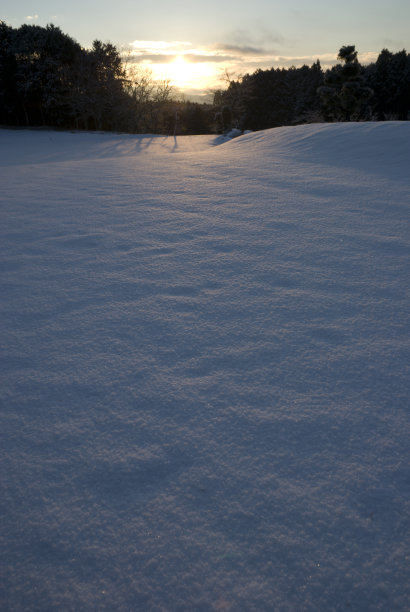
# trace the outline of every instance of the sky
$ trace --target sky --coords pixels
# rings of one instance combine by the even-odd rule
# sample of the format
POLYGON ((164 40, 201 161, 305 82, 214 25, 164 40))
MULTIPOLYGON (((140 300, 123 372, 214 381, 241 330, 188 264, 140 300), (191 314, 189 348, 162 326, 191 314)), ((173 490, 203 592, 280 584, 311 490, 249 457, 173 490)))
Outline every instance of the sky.
POLYGON ((128 61, 150 69, 156 78, 170 79, 173 86, 188 95, 205 93, 222 86, 227 73, 232 79, 261 68, 309 65, 319 59, 323 67, 335 65, 339 47, 349 44, 356 45, 361 63, 373 61, 384 47, 396 52, 404 48, 410 52, 410 3, 406 0, 393 0, 386 2, 379 0, 346 0, 342 3, 331 0, 289 0, 255 0, 243 4, 233 0, 185 0, 144 2, 132 0, 109 1, 53 0, 2 0, 0 18, 9 25, 17 27, 24 23, 43 25, 51 23, 59 27, 86 48, 96 39, 112 42, 128 55, 128 61))

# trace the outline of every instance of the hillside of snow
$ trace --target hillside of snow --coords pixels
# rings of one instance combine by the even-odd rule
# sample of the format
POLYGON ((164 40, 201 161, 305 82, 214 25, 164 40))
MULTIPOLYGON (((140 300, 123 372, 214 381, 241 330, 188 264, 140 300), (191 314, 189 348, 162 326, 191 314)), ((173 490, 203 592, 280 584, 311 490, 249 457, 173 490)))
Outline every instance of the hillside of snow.
POLYGON ((306 125, 248 134, 227 142, 214 136, 170 137, 0 129, 0 351, 1 521, 0 608, 3 612, 106 611, 187 612, 408 611, 410 596, 410 333, 410 122, 306 125))

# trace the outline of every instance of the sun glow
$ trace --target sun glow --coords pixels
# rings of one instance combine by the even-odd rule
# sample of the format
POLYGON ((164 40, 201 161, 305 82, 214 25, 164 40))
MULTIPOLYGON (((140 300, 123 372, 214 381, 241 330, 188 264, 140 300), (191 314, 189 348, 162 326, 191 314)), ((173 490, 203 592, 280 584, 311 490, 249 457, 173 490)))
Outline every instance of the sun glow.
POLYGON ((170 63, 162 63, 150 64, 149 67, 152 71, 155 79, 169 81, 170 85, 180 92, 199 92, 207 89, 211 89, 215 82, 216 78, 215 67, 211 63, 201 62, 191 62, 182 54, 176 56, 170 63))
POLYGON ((195 48, 191 42, 136 40, 130 44, 130 56, 131 61, 151 71, 154 81, 167 81, 177 92, 188 95, 205 95, 215 87, 220 78, 219 62, 215 61, 215 51, 209 48, 195 48))
POLYGON ((183 55, 179 55, 169 64, 168 75, 171 84, 179 89, 185 89, 189 84, 192 79, 194 65, 188 63, 185 59, 183 55))

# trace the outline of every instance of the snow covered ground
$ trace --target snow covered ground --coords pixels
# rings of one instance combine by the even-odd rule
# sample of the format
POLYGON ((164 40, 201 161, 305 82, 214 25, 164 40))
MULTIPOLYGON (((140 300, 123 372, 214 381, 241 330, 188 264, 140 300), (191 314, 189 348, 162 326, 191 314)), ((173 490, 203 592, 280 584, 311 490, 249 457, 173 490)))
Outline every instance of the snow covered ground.
POLYGON ((217 611, 408 611, 410 598, 410 457, 409 372, 410 122, 289 126, 246 135, 221 145, 216 137, 163 137, 0 130, 0 200, 1 442, 0 607, 2 611, 217 611))

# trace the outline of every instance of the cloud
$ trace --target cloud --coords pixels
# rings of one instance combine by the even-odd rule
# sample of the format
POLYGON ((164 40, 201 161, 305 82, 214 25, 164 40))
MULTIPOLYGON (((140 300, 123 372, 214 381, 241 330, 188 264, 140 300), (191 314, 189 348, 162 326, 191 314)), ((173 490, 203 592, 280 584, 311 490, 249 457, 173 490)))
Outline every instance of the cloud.
POLYGON ((31 21, 33 21, 38 20, 39 16, 40 15, 36 14, 34 15, 30 15, 26 16, 26 20, 31 21))
POLYGON ((231 52, 241 56, 252 55, 250 56, 266 55, 266 49, 260 47, 256 47, 247 45, 238 45, 226 43, 221 43, 215 47, 216 49, 231 52))
POLYGON ((184 54, 183 57, 191 63, 205 63, 209 62, 216 63, 223 63, 237 60, 237 57, 232 55, 207 54, 206 54, 193 53, 189 54, 184 54))
POLYGON ((205 63, 218 64, 234 64, 253 60, 264 63, 270 61, 274 52, 273 50, 268 50, 261 46, 248 45, 246 44, 242 45, 226 42, 216 43, 199 47, 194 47, 192 43, 187 41, 164 41, 134 40, 128 47, 128 61, 132 63, 163 64, 169 63, 175 60, 175 58, 181 56, 185 58, 187 62, 199 64, 205 63))
POLYGON ((220 45, 206 46, 198 48, 194 47, 191 42, 183 41, 150 41, 136 40, 129 44, 127 51, 129 62, 134 63, 163 64, 170 63, 178 57, 184 57, 188 63, 223 63, 237 61, 238 57, 237 50, 228 46, 220 45))
POLYGON ((285 41, 284 37, 278 32, 266 27, 262 24, 256 24, 252 31, 245 29, 238 29, 227 32, 223 41, 213 45, 212 49, 216 55, 229 55, 233 56, 232 60, 238 64, 234 69, 240 68, 241 73, 248 72, 250 68, 256 69, 256 67, 264 68, 273 65, 274 57, 279 55, 285 41), (256 62, 257 66, 253 67, 256 62))
POLYGON ((172 54, 148 53, 140 53, 136 54, 132 54, 128 60, 132 63, 159 64, 164 64, 172 62, 177 56, 172 54))
POLYGON ((181 57, 191 64, 205 64, 203 63, 222 64, 231 62, 235 62, 239 59, 235 56, 223 55, 201 55, 196 53, 190 54, 151 54, 147 53, 147 54, 132 55, 127 58, 127 62, 133 64, 137 63, 150 64, 168 64, 174 62, 177 58, 181 57))
MULTIPOLYGON (((281 54, 276 50, 268 47, 247 45, 240 45, 227 42, 219 42, 208 46, 194 47, 191 42, 183 41, 145 41, 135 40, 128 46, 129 60, 134 63, 144 63, 163 64, 172 62, 178 57, 182 56, 190 63, 236 64, 246 70, 259 68, 264 69, 269 68, 311 65, 319 60, 323 67, 332 66, 338 61, 335 53, 298 56, 292 56, 281 54)), ((376 60, 379 53, 373 52, 360 52, 359 57, 360 63, 368 63, 376 60)))
POLYGON ((140 54, 149 53, 155 54, 157 53, 174 54, 187 48, 192 46, 192 42, 182 41, 140 40, 135 40, 128 46, 136 53, 142 53, 140 54))
MULTIPOLYGON (((310 66, 318 60, 320 61, 321 66, 325 69, 333 66, 339 63, 337 59, 337 54, 333 53, 328 53, 322 54, 300 56, 285 56, 281 55, 272 57, 273 67, 288 67, 292 66, 299 67, 303 65, 307 65, 310 66)), ((370 51, 368 52, 359 52, 358 59, 361 64, 368 64, 375 61, 380 53, 377 52, 370 51)))
POLYGON ((172 62, 175 56, 179 55, 192 46, 190 42, 181 41, 135 40, 126 47, 127 60, 133 63, 162 63, 160 64, 172 62))
POLYGON ((380 52, 361 52, 359 50, 358 56, 359 63, 366 64, 372 63, 376 61, 378 57, 380 52))
POLYGON ((258 24, 250 31, 246 29, 238 29, 228 32, 225 37, 228 42, 240 49, 253 51, 260 54, 273 53, 277 54, 286 41, 283 35, 278 32, 271 29, 262 24, 258 24))

